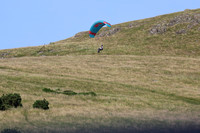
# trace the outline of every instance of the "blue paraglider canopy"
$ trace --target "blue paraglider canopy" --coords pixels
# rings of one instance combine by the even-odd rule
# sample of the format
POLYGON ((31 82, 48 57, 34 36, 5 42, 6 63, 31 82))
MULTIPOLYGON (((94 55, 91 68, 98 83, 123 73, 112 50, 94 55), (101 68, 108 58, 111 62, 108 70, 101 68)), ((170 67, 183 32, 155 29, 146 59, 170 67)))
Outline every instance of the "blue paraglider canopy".
POLYGON ((97 21, 91 26, 89 33, 89 36, 92 38, 94 38, 98 31, 105 25, 108 25, 106 26, 111 27, 111 23, 110 25, 108 22, 101 20, 97 21))

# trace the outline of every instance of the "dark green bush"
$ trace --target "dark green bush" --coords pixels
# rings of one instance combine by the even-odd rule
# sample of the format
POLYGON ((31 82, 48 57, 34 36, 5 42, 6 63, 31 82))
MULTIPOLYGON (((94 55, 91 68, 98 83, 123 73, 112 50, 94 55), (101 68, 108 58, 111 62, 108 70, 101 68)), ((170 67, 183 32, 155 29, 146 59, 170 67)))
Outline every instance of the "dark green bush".
POLYGON ((87 95, 96 96, 96 93, 92 92, 83 92, 77 93, 70 90, 65 90, 67 91, 62 92, 62 94, 69 95, 87 95))
POLYGON ((45 88, 41 89, 45 92, 56 93, 58 93, 56 91, 52 90, 49 88, 45 88))
POLYGON ((33 108, 38 108, 46 110, 49 109, 48 104, 49 106, 49 102, 45 99, 43 100, 36 100, 34 104, 33 103, 33 108))
POLYGON ((62 94, 71 96, 76 95, 86 95, 97 96, 97 94, 93 92, 83 92, 77 93, 73 91, 69 90, 66 90, 62 92, 62 91, 59 90, 61 89, 53 90, 49 88, 44 88, 42 89, 43 91, 49 93, 47 92, 53 93, 62 94))
POLYGON ((14 93, 15 94, 10 94, 2 95, 2 97, 0 97, 0 110, 5 110, 11 107, 13 107, 17 108, 18 106, 22 106, 21 100, 22 101, 20 94, 14 93))
POLYGON ((70 90, 65 90, 67 91, 63 91, 62 94, 69 95, 77 95, 77 93, 70 90))
POLYGON ((0 97, 0 110, 6 110, 6 106, 5 105, 1 99, 0 97))

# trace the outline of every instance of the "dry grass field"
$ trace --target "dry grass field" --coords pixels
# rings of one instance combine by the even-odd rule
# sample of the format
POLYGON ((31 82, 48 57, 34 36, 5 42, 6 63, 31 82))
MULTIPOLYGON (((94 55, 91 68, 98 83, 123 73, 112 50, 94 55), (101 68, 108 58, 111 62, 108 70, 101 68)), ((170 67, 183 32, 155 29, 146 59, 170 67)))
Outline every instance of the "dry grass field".
POLYGON ((200 58, 159 56, 145 56, 123 55, 70 55, 66 56, 29 57, 11 58, 0 59, 0 95, 10 93, 21 93, 23 107, 19 108, 14 108, 0 112, 0 130, 7 128, 16 128, 23 132, 91 132, 133 132, 131 131, 140 132, 144 131, 153 132, 178 132, 199 131, 200 121, 200 58), (42 92, 43 87, 61 91, 70 90, 77 92, 95 92, 98 96, 82 96, 84 95, 69 96, 61 94, 42 92), (36 99, 48 99, 50 109, 44 111, 40 109, 33 109, 32 105, 36 99))
POLYGON ((79 33, 70 38, 41 46, 12 49, 0 50, 0 95, 11 93, 17 93, 21 94, 23 107, 16 108, 12 108, 6 111, 0 111, 0 131, 7 129, 16 129, 25 133, 52 133, 56 132, 61 133, 69 132, 76 133, 112 133, 147 133, 200 133, 200 9, 196 9, 164 15, 146 19, 128 22, 115 25, 111 28, 103 27, 94 39, 89 38, 88 31, 79 33), (45 98, 49 103, 49 110, 33 109, 33 103, 37 100, 42 100, 45 98), (73 91, 77 93, 95 92, 98 96, 86 95, 75 95, 71 96, 60 93, 46 92, 42 90, 48 88, 55 92, 73 91), (102 43, 104 46, 104 50, 98 54, 97 49, 102 43))

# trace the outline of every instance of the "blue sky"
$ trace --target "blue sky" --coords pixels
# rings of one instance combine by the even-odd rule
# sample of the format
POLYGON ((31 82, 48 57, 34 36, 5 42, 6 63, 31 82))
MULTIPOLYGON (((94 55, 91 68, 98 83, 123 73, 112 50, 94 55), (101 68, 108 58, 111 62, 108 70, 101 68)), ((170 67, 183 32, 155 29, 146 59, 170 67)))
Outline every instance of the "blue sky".
POLYGON ((43 45, 52 42, 57 41, 68 38, 79 32, 89 30, 91 25, 98 20, 105 20, 111 24, 115 24, 141 19, 152 17, 159 15, 171 13, 188 9, 195 9, 200 8, 200 0, 0 0, 0 49, 5 49, 22 47, 43 45))

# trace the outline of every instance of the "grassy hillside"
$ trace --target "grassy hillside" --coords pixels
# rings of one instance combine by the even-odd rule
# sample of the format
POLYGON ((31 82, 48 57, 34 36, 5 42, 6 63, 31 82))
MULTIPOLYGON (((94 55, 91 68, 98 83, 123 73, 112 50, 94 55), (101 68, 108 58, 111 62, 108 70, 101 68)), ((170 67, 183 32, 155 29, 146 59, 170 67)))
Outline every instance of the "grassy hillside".
POLYGON ((0 57, 20 57, 24 56, 65 55, 95 55, 97 50, 101 43, 104 44, 104 52, 101 54, 110 55, 158 55, 181 56, 190 56, 195 57, 200 55, 200 9, 195 10, 188 10, 181 12, 165 15, 155 17, 146 19, 123 23, 122 24, 114 25, 110 28, 104 27, 99 33, 96 38, 93 39, 89 38, 88 31, 84 32, 81 32, 70 38, 56 42, 50 43, 49 45, 34 47, 5 50, 0 50, 0 57))
POLYGON ((88 37, 88 32, 80 32, 73 37, 43 46, 3 50, 0 51, 0 91, 0 95, 11 93, 19 93, 22 97, 22 101, 23 107, 16 108, 12 108, 6 111, 0 111, 0 130, 16 128, 22 132, 32 132, 37 133, 46 132, 77 132, 94 133, 92 132, 107 133, 113 132, 120 133, 129 132, 144 133, 142 132, 155 133, 162 132, 169 133, 186 133, 191 132, 198 133, 200 130, 200 44, 200 23, 200 9, 175 13, 142 20, 113 25, 111 29, 107 28, 103 28, 96 38, 92 39, 88 37), (94 92, 98 96, 86 95, 77 95, 71 96, 60 93, 48 92, 43 91, 44 88, 49 88, 53 91, 73 91, 78 93, 89 92, 94 92), (35 100, 45 99, 49 101, 49 110, 34 109, 32 106, 35 100), (104 45, 104 50, 99 54, 97 54, 97 49, 102 42, 104 45))
POLYGON ((194 58, 179 58, 159 56, 138 56, 122 55, 124 56, 112 55, 93 56, 87 55, 83 56, 79 55, 75 56, 45 57, 31 57, 4 59, 0 60, 0 94, 15 93, 21 93, 24 107, 1 112, 0 119, 1 129, 6 128, 12 128, 16 127, 22 130, 30 130, 34 132, 44 131, 74 131, 85 130, 85 132, 91 131, 93 127, 100 130, 118 129, 116 128, 127 130, 132 128, 137 131, 148 129, 152 131, 159 126, 161 131, 174 131, 175 127, 177 131, 189 129, 199 130, 200 120, 200 95, 199 91, 200 85, 200 68, 199 70, 200 59, 194 58), (50 88, 53 90, 71 90, 77 92, 95 92, 97 96, 70 96, 59 94, 42 92, 42 88, 50 88), (33 101, 45 98, 50 102, 50 110, 44 111, 32 108, 33 101))

